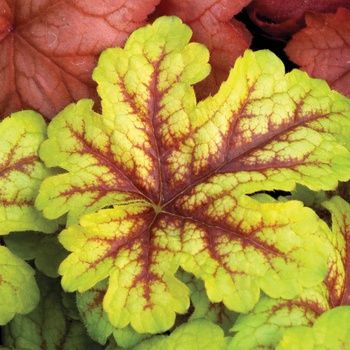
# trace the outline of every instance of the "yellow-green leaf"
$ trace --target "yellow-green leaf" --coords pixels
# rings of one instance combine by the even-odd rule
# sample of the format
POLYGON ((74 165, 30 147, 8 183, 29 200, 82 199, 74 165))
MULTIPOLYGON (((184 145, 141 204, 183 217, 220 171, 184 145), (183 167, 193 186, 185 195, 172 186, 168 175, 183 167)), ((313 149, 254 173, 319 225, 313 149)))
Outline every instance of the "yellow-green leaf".
POLYGON ((130 324, 138 333, 158 333, 173 327, 176 313, 185 313, 190 304, 189 289, 174 276, 180 266, 204 281, 207 294, 211 302, 221 302, 232 311, 249 312, 258 301, 261 290, 273 298, 295 299, 304 289, 320 284, 328 273, 328 255, 334 251, 329 239, 331 232, 312 210, 295 201, 283 203, 254 199, 256 192, 277 190, 292 191, 298 183, 315 191, 335 189, 337 182, 350 180, 350 154, 344 145, 343 128, 350 128, 350 101, 329 89, 324 81, 311 79, 297 69, 285 75, 282 62, 270 51, 248 52, 237 61, 228 78, 217 94, 197 103, 192 85, 208 75, 208 52, 204 46, 189 42, 191 31, 177 17, 163 17, 133 33, 123 48, 108 49, 101 56, 94 75, 102 101, 102 114, 92 111, 92 101, 83 100, 66 108, 49 125, 48 138, 41 147, 40 156, 48 167, 61 167, 65 173, 46 179, 42 184, 36 203, 47 218, 55 219, 67 213, 67 229, 60 234, 60 242, 71 253, 60 267, 63 286, 68 291, 87 291, 103 279, 108 279, 108 287, 103 299, 103 307, 114 327, 123 328, 130 324))
POLYGON ((0 138, 1 142, 0 155, 0 235, 7 234, 13 231, 22 231, 33 230, 47 233, 52 232, 56 229, 57 225, 54 221, 50 221, 44 218, 41 212, 34 207, 34 202, 39 190, 39 187, 44 178, 54 173, 51 170, 45 167, 43 163, 39 158, 38 153, 39 147, 46 137, 46 124, 43 118, 37 113, 30 111, 23 111, 12 114, 10 117, 4 119, 0 124, 0 138))

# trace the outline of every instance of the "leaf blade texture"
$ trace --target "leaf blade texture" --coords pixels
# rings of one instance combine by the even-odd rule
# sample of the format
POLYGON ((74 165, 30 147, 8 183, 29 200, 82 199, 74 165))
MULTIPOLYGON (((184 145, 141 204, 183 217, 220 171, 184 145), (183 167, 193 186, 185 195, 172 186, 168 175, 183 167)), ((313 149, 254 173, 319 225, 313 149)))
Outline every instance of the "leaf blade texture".
POLYGON ((43 181, 36 203, 46 217, 53 219, 68 214, 67 229, 61 232, 59 240, 70 253, 60 266, 63 286, 66 290, 83 292, 109 277, 108 288, 103 300, 103 306, 113 326, 121 328, 129 324, 140 333, 157 333, 168 329, 173 325, 176 313, 185 313, 189 305, 189 289, 174 276, 179 266, 203 280, 210 302, 223 302, 229 309, 239 312, 249 312, 259 299, 261 289, 272 298, 294 298, 307 288, 320 284, 327 273, 328 242, 329 229, 314 212, 296 201, 284 203, 262 203, 249 196, 257 192, 278 190, 291 191, 298 182, 316 191, 335 188, 339 180, 346 181, 350 176, 350 152, 339 142, 345 139, 342 126, 350 125, 349 100, 330 90, 323 81, 310 79, 304 72, 296 71, 285 75, 282 63, 270 51, 248 52, 240 58, 217 94, 197 103, 192 85, 206 77, 209 71, 207 50, 199 44, 189 43, 191 31, 177 17, 163 17, 133 33, 123 49, 109 49, 102 54, 94 75, 102 101, 102 116, 91 111, 92 102, 85 100, 68 107, 53 120, 48 128, 48 138, 41 147, 40 155, 48 167, 62 167, 66 172, 43 181))
POLYGON ((13 231, 27 231, 32 230, 50 233, 54 231, 58 225, 53 221, 51 222, 43 217, 41 212, 35 208, 34 202, 39 190, 42 180, 52 174, 52 171, 44 166, 38 155, 39 147, 46 137, 46 125, 42 117, 37 113, 30 111, 24 111, 15 113, 1 122, 0 127, 1 148, 0 155, 0 228, 1 234, 7 234, 13 231))

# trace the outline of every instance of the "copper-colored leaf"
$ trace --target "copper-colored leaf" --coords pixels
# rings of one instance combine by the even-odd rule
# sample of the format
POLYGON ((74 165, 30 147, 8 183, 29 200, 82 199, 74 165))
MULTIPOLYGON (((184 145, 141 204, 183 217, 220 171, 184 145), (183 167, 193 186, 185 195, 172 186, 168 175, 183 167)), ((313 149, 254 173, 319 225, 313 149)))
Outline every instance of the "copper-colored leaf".
POLYGON ((158 7, 157 13, 167 15, 174 15, 180 17, 184 22, 190 26, 193 31, 193 35, 192 40, 206 45, 210 52, 210 63, 212 67, 211 74, 202 82, 200 82, 196 88, 197 97, 200 99, 211 94, 216 93, 223 81, 227 79, 229 71, 233 66, 237 58, 249 47, 251 40, 251 35, 244 24, 234 19, 233 16, 239 13, 252 0, 229 1, 231 0, 207 0, 203 1, 179 0, 163 0, 158 7))
POLYGON ((328 13, 336 11, 338 7, 345 7, 350 8, 350 4, 348 0, 320 0, 316 1, 294 0, 284 1, 286 0, 253 0, 248 9, 250 17, 259 27, 272 36, 281 37, 294 33, 304 26, 304 16, 306 12, 328 13))
POLYGON ((350 98, 350 10, 344 9, 339 9, 336 14, 307 14, 306 19, 307 27, 296 34, 288 44, 285 50, 290 59, 296 63, 312 77, 325 79, 332 88, 345 95, 350 98))
POLYGON ((97 62, 97 57, 104 48, 123 45, 129 34, 142 25, 148 14, 153 11, 159 0, 118 0, 114 1, 88 0, 84 1, 72 0, 57 1, 49 0, 0 0, 0 80, 2 85, 0 89, 0 119, 15 111, 23 109, 34 109, 46 117, 51 118, 71 102, 87 97, 97 100, 95 85, 91 79, 91 73, 97 62))

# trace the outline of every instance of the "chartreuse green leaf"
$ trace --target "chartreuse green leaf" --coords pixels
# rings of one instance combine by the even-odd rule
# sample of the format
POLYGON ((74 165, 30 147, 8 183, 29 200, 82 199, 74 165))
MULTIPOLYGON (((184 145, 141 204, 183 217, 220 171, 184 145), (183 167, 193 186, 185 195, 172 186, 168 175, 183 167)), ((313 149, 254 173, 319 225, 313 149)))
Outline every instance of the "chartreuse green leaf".
POLYGON ((16 314, 23 314, 32 311, 36 306, 39 301, 40 295, 34 276, 34 270, 25 262, 12 253, 5 246, 0 246, 0 325, 4 325, 10 321, 16 314))
POLYGON ((39 304, 32 312, 27 315, 16 315, 12 321, 3 328, 2 337, 3 344, 10 347, 30 349, 60 349, 65 350, 88 349, 102 349, 99 345, 95 343, 87 336, 84 325, 80 322, 70 318, 62 302, 62 291, 58 279, 51 279, 39 273, 37 277, 38 284, 40 288, 41 298, 39 304))
POLYGON ((230 331, 237 332, 228 346, 226 350, 275 349, 282 337, 285 330, 295 326, 308 326, 314 323, 318 316, 329 309, 327 288, 322 284, 310 289, 305 289, 301 295, 294 300, 273 299, 264 295, 249 314, 241 314, 230 331))
POLYGON ((322 204, 332 213, 332 229, 333 233, 332 237, 332 243, 335 248, 336 254, 330 256, 329 266, 330 266, 325 283, 328 288, 331 302, 333 306, 344 305, 350 305, 350 282, 349 278, 350 268, 350 249, 349 245, 350 239, 350 204, 341 198, 341 197, 335 196, 322 204))
POLYGON ((133 348, 135 350, 161 350, 165 349, 169 350, 182 349, 188 350, 193 349, 198 349, 223 350, 227 349, 227 345, 230 338, 227 336, 225 339, 223 330, 217 325, 206 319, 197 319, 179 326, 172 332, 170 336, 155 336, 147 340, 145 340, 133 348))
POLYGON ((331 350, 338 349, 348 349, 350 342, 350 330, 349 326, 350 320, 350 306, 339 306, 328 311, 321 315, 315 322, 312 327, 301 326, 299 327, 294 327, 286 330, 281 340, 275 350, 286 350, 295 349, 306 350, 327 349, 331 350))
POLYGON ((39 158, 38 153, 39 147, 46 138, 46 124, 43 118, 37 113, 30 111, 23 111, 12 114, 10 117, 5 118, 0 124, 0 138, 1 142, 0 153, 0 236, 13 231, 26 231, 31 230, 49 233, 54 232, 57 226, 55 221, 50 221, 43 217, 41 212, 34 207, 34 201, 38 193, 40 185, 43 179, 52 174, 52 171, 45 167, 43 163, 39 158))
POLYGON ((295 201, 283 203, 257 201, 252 195, 257 192, 279 190, 292 191, 298 183, 315 191, 335 189, 338 181, 347 181, 350 177, 350 153, 341 143, 344 139, 343 128, 350 128, 350 100, 330 90, 324 81, 311 79, 298 69, 286 74, 281 61, 270 51, 248 52, 237 61, 228 78, 217 94, 197 103, 192 85, 208 75, 208 52, 204 46, 190 42, 191 30, 176 17, 163 17, 133 33, 123 48, 108 49, 102 54, 93 75, 102 101, 102 114, 92 112, 92 101, 83 100, 66 108, 48 126, 48 139, 41 145, 40 156, 48 167, 61 167, 66 173, 44 179, 36 203, 47 218, 53 219, 68 214, 68 227, 59 235, 59 240, 71 254, 62 263, 59 270, 64 290, 85 292, 104 279, 108 279, 108 287, 103 299, 103 308, 114 327, 123 328, 130 324, 138 333, 160 333, 172 327, 176 313, 185 313, 190 305, 189 289, 174 275, 179 267, 203 280, 210 302, 221 302, 232 311, 247 313, 258 302, 261 290, 272 298, 291 299, 323 281, 327 273, 327 260, 332 247, 328 238, 331 232, 312 210, 295 201))

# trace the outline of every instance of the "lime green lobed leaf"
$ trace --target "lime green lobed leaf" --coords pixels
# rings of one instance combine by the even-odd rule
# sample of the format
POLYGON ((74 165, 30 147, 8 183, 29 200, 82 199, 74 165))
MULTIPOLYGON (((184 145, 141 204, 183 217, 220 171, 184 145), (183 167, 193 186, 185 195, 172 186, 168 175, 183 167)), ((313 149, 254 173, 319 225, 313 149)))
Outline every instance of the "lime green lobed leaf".
POLYGON ((50 169, 46 168, 38 155, 38 151, 41 144, 46 138, 46 124, 43 118, 38 114, 32 111, 23 111, 12 114, 10 117, 4 119, 0 124, 0 137, 1 141, 0 154, 0 234, 7 234, 13 231, 22 231, 33 230, 48 233, 55 231, 56 225, 54 221, 50 221, 44 218, 41 213, 34 206, 34 201, 38 193, 42 180, 53 173, 50 169))
POLYGON ((41 145, 40 156, 48 167, 62 167, 65 173, 48 178, 42 184, 35 204, 49 218, 54 219, 68 213, 68 227, 59 235, 60 242, 71 253, 60 266, 63 287, 68 291, 86 291, 108 277, 108 287, 103 300, 103 307, 114 327, 123 328, 130 324, 139 333, 156 333, 165 331, 173 325, 176 313, 185 313, 190 304, 188 288, 174 276, 179 267, 203 280, 210 302, 223 302, 232 311, 247 312, 258 302, 261 289, 270 297, 292 299, 301 294, 303 290, 321 283, 327 274, 329 252, 333 250, 328 238, 331 233, 326 224, 311 210, 296 201, 263 203, 249 196, 257 192, 279 190, 292 191, 298 183, 316 191, 335 189, 339 180, 346 181, 350 178, 350 153, 343 145, 346 133, 342 130, 350 128, 350 101, 329 89, 323 81, 311 79, 304 73, 296 70, 285 75, 281 61, 269 51, 247 52, 240 58, 217 94, 197 104, 192 85, 202 79, 209 73, 208 54, 204 46, 194 43, 187 44, 192 33, 177 17, 163 17, 131 34, 124 48, 107 49, 101 56, 94 75, 102 101, 102 115, 91 111, 92 102, 87 100, 69 106, 52 121, 48 128, 48 139, 41 145))
POLYGON ((350 342, 350 331, 349 327, 350 317, 350 306, 340 306, 326 312, 319 317, 311 328, 303 326, 295 327, 286 330, 282 339, 277 346, 276 350, 298 349, 302 350, 325 349, 333 350, 334 349, 347 349, 350 342))
POLYGON ((0 246, 0 325, 4 325, 10 321, 16 314, 23 314, 28 313, 34 309, 38 303, 40 297, 39 290, 34 277, 34 270, 25 262, 13 254, 6 247, 0 246))

